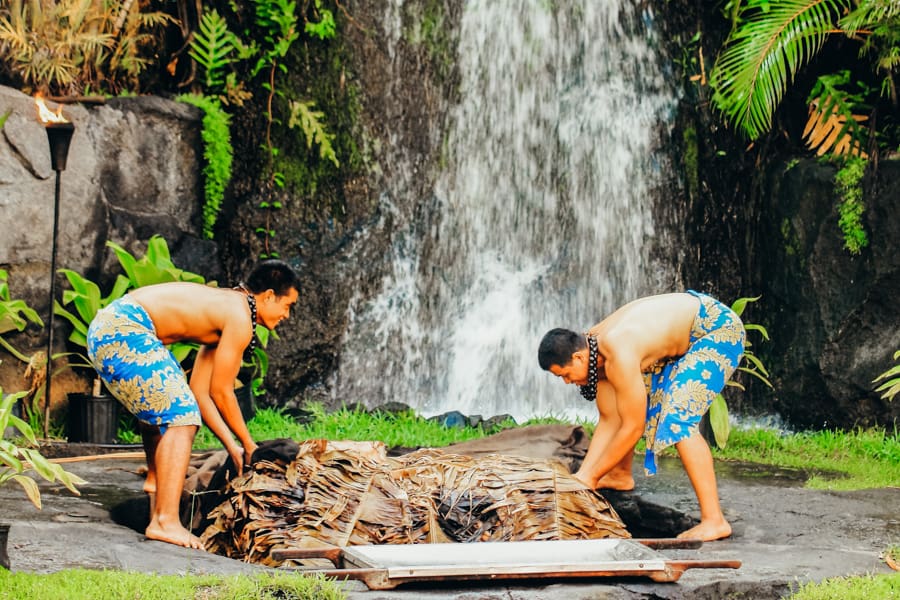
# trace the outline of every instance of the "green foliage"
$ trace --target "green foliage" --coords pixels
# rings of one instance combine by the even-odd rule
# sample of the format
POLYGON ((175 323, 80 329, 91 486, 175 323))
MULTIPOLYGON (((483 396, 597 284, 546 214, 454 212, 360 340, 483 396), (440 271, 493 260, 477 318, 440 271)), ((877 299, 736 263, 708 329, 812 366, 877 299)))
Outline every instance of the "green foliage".
POLYGON ((226 69, 237 59, 232 56, 240 42, 236 36, 228 29, 226 20, 214 9, 204 11, 201 17, 198 28, 191 39, 189 55, 196 61, 203 71, 203 86, 210 91, 214 91, 224 87, 226 82, 226 69))
POLYGON ((262 148, 266 162, 264 176, 266 181, 259 204, 265 215, 265 222, 254 230, 262 238, 264 249, 260 258, 276 258, 279 254, 274 248, 273 212, 283 208, 283 198, 276 197, 276 192, 285 186, 285 175, 278 167, 278 158, 281 152, 273 137, 273 127, 287 123, 289 129, 299 127, 305 134, 307 149, 315 143, 319 146, 319 156, 340 166, 331 142, 334 138, 324 127, 324 113, 312 110, 315 103, 288 98, 278 79, 287 72, 286 60, 291 47, 300 37, 300 19, 304 17, 303 32, 314 38, 327 39, 334 37, 337 28, 333 13, 319 0, 303 4, 309 16, 297 12, 297 2, 290 0, 252 0, 253 24, 261 31, 253 35, 260 41, 244 44, 239 37, 228 30, 225 18, 213 11, 205 12, 191 48, 191 55, 204 70, 204 86, 209 94, 219 94, 223 101, 239 104, 250 95, 241 89, 233 70, 238 62, 254 60, 250 70, 251 78, 260 78, 259 87, 266 91, 265 110, 266 128, 262 148), (285 120, 278 112, 286 103, 290 111, 285 120))
MULTIPOLYGON (((154 284, 179 281, 193 282, 202 284, 206 283, 202 276, 178 268, 172 263, 167 243, 161 236, 155 235, 148 242, 147 251, 143 257, 137 258, 115 243, 108 241, 107 246, 112 248, 126 275, 119 274, 110 293, 103 298, 97 284, 76 272, 66 269, 59 270, 66 275, 71 289, 64 291, 62 304, 54 302, 54 312, 69 321, 74 326, 69 338, 72 343, 85 348, 87 331, 89 324, 100 310, 132 289, 154 284), (74 312, 66 309, 70 305, 74 308, 74 312)), ((180 361, 186 359, 198 344, 178 342, 169 347, 180 361)), ((83 366, 90 365, 85 358, 83 366)))
POLYGON ((43 90, 61 94, 82 92, 88 87, 116 91, 129 87, 137 89, 139 75, 156 61, 153 57, 159 43, 159 29, 175 21, 164 12, 141 12, 141 3, 130 0, 109 0, 102 2, 83 0, 61 0, 47 2, 15 0, 0 15, 0 56, 11 73, 29 91, 43 90))
POLYGON ((718 458, 800 469, 809 475, 805 485, 810 488, 840 490, 864 489, 895 486, 900 479, 900 436, 895 428, 892 433, 879 428, 844 431, 829 430, 786 433, 770 429, 753 428, 733 430, 727 448, 714 449, 714 453, 718 458))
MULTIPOLYGON (((711 76, 711 84, 714 90, 712 102, 738 130, 750 139, 756 139, 771 128, 774 113, 784 96, 787 89, 804 67, 811 64, 829 36, 839 34, 855 41, 861 41, 860 57, 872 56, 871 65, 860 61, 860 66, 871 67, 886 77, 881 86, 896 103, 895 73, 900 60, 900 4, 891 0, 744 0, 740 5, 731 33, 716 61, 711 76)), ((838 100, 824 85, 812 95, 820 109, 831 103, 839 103, 832 107, 846 113, 842 126, 847 134, 860 140, 852 113, 841 108, 851 106, 838 100)))
POLYGON ((335 136, 328 133, 322 121, 325 116, 323 112, 312 110, 315 103, 311 101, 306 102, 290 101, 290 114, 288 124, 289 128, 300 127, 306 137, 307 148, 311 148, 314 143, 318 145, 320 158, 329 160, 336 166, 341 166, 331 144, 335 136))
POLYGON ((865 172, 866 160, 858 157, 849 157, 835 175, 835 191, 840 199, 838 224, 844 236, 845 246, 851 254, 858 255, 862 249, 868 246, 868 238, 862 222, 862 216, 864 212, 863 195, 861 183, 865 172))
POLYGON ((109 570, 68 569, 52 573, 34 573, 0 569, 0 600, 20 600, 26 598, 46 600, 94 600, 100 597, 97 590, 102 590, 103 600, 290 600, 344 600, 346 596, 341 583, 321 576, 311 576, 290 572, 276 572, 272 570, 250 574, 165 575, 109 570))
POLYGON ((829 152, 836 155, 849 155, 865 157, 864 148, 868 138, 868 128, 861 124, 869 118, 856 114, 870 109, 864 99, 869 90, 864 84, 851 80, 850 71, 845 69, 833 74, 819 76, 807 99, 811 107, 811 116, 804 130, 804 137, 809 148, 816 149, 819 156, 829 152), (849 91, 846 87, 854 87, 856 91, 849 91))
POLYGON ((262 387, 269 368, 269 361, 267 349, 270 338, 279 339, 276 332, 260 325, 256 325, 256 336, 259 343, 254 347, 249 362, 244 362, 241 366, 250 368, 249 382, 253 396, 261 396, 267 391, 262 387))
POLYGON ((0 268, 0 345, 16 358, 27 363, 30 359, 19 351, 2 336, 13 331, 22 332, 30 322, 43 327, 43 323, 37 313, 22 300, 12 299, 7 281, 8 277, 8 272, 0 268))
MULTIPOLYGON (((439 423, 416 415, 411 411, 396 413, 375 412, 371 413, 359 408, 343 408, 331 413, 326 412, 322 404, 310 403, 306 408, 311 412, 312 420, 307 424, 300 424, 279 410, 261 408, 247 425, 253 439, 271 439, 285 437, 297 440, 315 439, 370 441, 382 441, 389 447, 440 447, 459 442, 480 438, 498 431, 500 427, 487 431, 480 427, 446 427, 439 423)), ((197 434, 194 447, 200 449, 217 446, 217 438, 204 426, 197 434)))
POLYGON ((858 3, 854 10, 842 19, 841 23, 849 36, 859 36, 863 41, 859 56, 871 56, 877 72, 884 75, 880 86, 882 95, 889 97, 896 104, 898 98, 896 85, 894 78, 900 66, 900 4, 893 0, 865 0, 858 3))
MULTIPOLYGON (((720 393, 713 401, 709 410, 710 424, 717 446, 721 448, 726 447, 731 431, 730 421, 726 402, 724 396, 720 393)), ((746 373, 758 379, 771 388, 771 383, 768 379, 769 375, 767 370, 761 361, 751 349, 752 343, 748 338, 745 342, 745 349, 738 366, 737 371, 746 373)), ((742 315, 748 304, 759 300, 761 296, 739 298, 732 304, 731 308, 738 316, 742 315)), ((770 338, 765 327, 758 324, 744 322, 744 327, 747 332, 757 331, 767 342, 770 338)), ((726 382, 726 385, 745 390, 744 385, 732 379, 726 382)))
POLYGON ((24 440, 24 445, 18 445, 12 440, 4 438, 0 440, 0 487, 12 480, 21 485, 30 501, 39 509, 42 507, 40 491, 33 477, 26 473, 31 470, 48 482, 59 481, 76 495, 81 495, 75 486, 88 483, 79 477, 66 471, 60 465, 47 461, 37 448, 37 441, 32 429, 27 423, 12 414, 13 404, 27 393, 23 392, 6 395, 0 387, 0 432, 5 432, 8 426, 15 428, 24 440))
POLYGON ((900 574, 877 574, 871 573, 859 576, 832 577, 818 582, 812 581, 800 584, 792 592, 787 600, 860 600, 887 599, 900 597, 900 574))
POLYGON ((755 139, 770 128, 775 109, 782 99, 789 83, 796 75, 819 51, 842 13, 851 7, 851 0, 747 0, 740 9, 737 25, 730 35, 722 52, 717 59, 711 75, 711 84, 714 90, 712 101, 734 126, 751 139, 755 139))
POLYGON ((205 165, 203 170, 205 185, 204 189, 203 224, 203 235, 208 239, 213 239, 215 226, 226 190, 232 175, 233 148, 231 143, 230 124, 230 116, 226 113, 217 99, 197 94, 185 94, 177 97, 179 101, 196 106, 204 111, 201 136, 204 142, 204 153, 205 165))
POLYGON ((305 33, 322 40, 333 38, 336 32, 336 25, 332 11, 323 6, 322 0, 314 0, 314 11, 320 16, 319 21, 307 21, 304 27, 305 33))
MULTIPOLYGON (((900 392, 900 361, 898 363, 874 379, 873 382, 874 383, 884 380, 882 384, 874 390, 877 392, 882 392, 881 398, 891 400, 900 392)), ((894 361, 900 360, 900 349, 894 353, 893 357, 894 361)))

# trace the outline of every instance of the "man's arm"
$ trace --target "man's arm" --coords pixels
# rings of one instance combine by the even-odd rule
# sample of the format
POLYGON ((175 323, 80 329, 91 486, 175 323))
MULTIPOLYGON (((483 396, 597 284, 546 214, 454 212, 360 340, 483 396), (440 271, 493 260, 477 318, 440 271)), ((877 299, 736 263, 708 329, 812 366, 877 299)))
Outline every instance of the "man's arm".
POLYGON ((249 343, 249 336, 237 332, 235 327, 225 327, 219 343, 216 347, 202 347, 195 362, 191 380, 191 386, 197 398, 204 420, 213 432, 223 443, 234 460, 236 453, 231 433, 237 437, 244 449, 244 455, 248 461, 257 446, 250 435, 240 410, 234 391, 234 383, 240 368, 243 348, 249 343))
POLYGON ((600 353, 607 357, 605 365, 606 385, 598 385, 598 408, 604 416, 601 404, 610 402, 604 397, 611 395, 614 400, 614 407, 604 411, 617 416, 618 420, 610 425, 597 424, 605 434, 597 440, 597 430, 589 447, 588 452, 577 475, 591 487, 625 458, 634 448, 645 428, 647 403, 646 390, 640 370, 640 357, 630 347, 618 348, 605 343, 600 353))

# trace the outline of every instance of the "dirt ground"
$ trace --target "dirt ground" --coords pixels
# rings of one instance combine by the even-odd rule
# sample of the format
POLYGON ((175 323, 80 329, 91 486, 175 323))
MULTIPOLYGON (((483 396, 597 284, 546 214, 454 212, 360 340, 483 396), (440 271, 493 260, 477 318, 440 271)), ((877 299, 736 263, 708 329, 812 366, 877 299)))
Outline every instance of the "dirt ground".
MULTIPOLYGON (((761 600, 785 597, 796 584, 845 574, 893 573, 879 556, 888 545, 900 543, 900 488, 846 492, 828 492, 803 489, 804 473, 739 464, 717 463, 722 503, 735 531, 729 540, 707 543, 698 549, 661 551, 668 559, 741 560, 740 569, 690 569, 675 583, 655 583, 646 578, 596 578, 589 580, 534 580, 514 582, 417 584, 386 591, 369 590, 359 581, 346 582, 346 590, 352 600, 468 599, 541 600, 553 598, 582 599, 698 599, 743 598, 761 600)), ((141 497, 140 459, 106 458, 66 464, 66 468, 88 480, 81 497, 73 497, 62 487, 42 485, 44 508, 38 512, 15 484, 0 487, 0 522, 11 522, 9 552, 13 570, 46 573, 70 568, 117 569, 165 574, 204 573, 249 573, 263 568, 214 555, 146 540, 141 533, 114 522, 109 510, 141 497)), ((636 472, 637 489, 629 501, 673 509, 676 513, 696 516, 696 500, 678 459, 663 459, 659 475, 647 478, 636 472)))

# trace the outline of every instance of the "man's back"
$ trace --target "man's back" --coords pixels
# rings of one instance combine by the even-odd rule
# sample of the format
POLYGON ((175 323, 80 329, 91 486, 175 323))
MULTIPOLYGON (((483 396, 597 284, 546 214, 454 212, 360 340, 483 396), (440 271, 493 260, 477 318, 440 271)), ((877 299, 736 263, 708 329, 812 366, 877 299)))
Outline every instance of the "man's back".
POLYGON ((637 354, 642 371, 661 359, 682 355, 688 350, 691 329, 699 307, 699 299, 685 293, 671 293, 641 298, 624 305, 591 329, 589 333, 597 338, 600 353, 608 359, 613 355, 624 352, 637 354))
POLYGON ((249 324, 250 316, 246 293, 237 290, 218 288, 190 282, 174 282, 141 287, 128 294, 146 310, 153 322, 157 336, 166 344, 178 341, 192 341, 207 345, 214 345, 220 340, 223 330, 229 326, 235 326, 247 331, 249 335, 252 330, 249 324))

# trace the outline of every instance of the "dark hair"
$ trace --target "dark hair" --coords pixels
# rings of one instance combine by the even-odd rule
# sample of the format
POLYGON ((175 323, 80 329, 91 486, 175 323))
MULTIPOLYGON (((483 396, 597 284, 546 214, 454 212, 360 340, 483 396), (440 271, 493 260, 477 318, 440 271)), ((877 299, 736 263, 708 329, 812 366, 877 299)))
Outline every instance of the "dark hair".
POLYGON ((542 369, 547 370, 553 365, 563 367, 570 363, 575 353, 587 347, 587 342, 585 336, 568 329, 554 328, 545 334, 540 344, 538 352, 538 360, 542 369))
POLYGON ((246 286, 253 294, 259 294, 271 288, 277 297, 286 296, 291 288, 300 291, 299 277, 296 273, 288 264, 281 260, 271 259, 259 263, 249 275, 246 281, 246 286))

